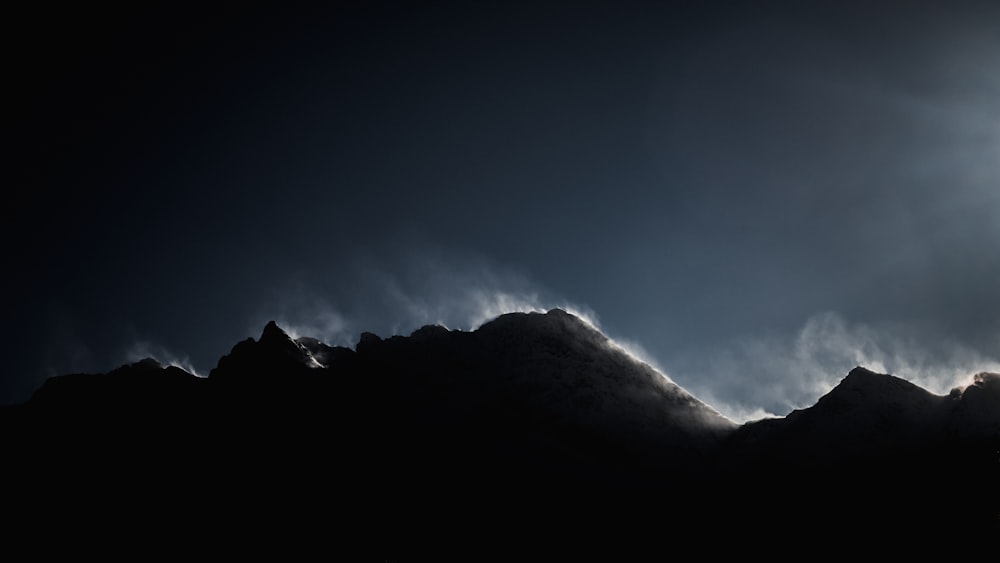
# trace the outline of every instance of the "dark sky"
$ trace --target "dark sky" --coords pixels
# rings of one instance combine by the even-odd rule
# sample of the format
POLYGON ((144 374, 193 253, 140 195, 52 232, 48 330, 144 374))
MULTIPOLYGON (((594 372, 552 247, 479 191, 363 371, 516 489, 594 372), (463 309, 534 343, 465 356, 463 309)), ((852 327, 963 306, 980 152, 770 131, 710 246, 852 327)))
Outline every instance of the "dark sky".
POLYGON ((571 9, 508 2, 358 3, 303 9, 285 3, 255 9, 237 3, 189 12, 172 7, 27 9, 8 15, 3 36, 8 146, 3 217, 3 402, 23 400, 50 374, 104 370, 148 354, 207 373, 238 339, 258 335, 267 319, 338 344, 353 344, 363 329, 389 336, 435 322, 466 329, 504 310, 560 306, 589 315, 603 329, 724 413, 738 419, 809 405, 858 363, 896 373, 942 393, 982 369, 1000 370, 1000 6, 993 2, 583 2, 571 9))

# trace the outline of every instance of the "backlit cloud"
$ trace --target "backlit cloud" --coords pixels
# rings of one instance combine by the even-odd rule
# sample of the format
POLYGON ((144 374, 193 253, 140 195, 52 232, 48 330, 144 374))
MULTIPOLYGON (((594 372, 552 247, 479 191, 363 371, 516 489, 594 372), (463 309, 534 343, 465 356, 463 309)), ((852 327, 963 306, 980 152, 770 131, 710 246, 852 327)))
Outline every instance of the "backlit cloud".
POLYGON ((177 354, 169 350, 162 346, 146 341, 140 341, 132 344, 125 353, 125 362, 130 363, 134 363, 147 358, 151 358, 165 366, 173 366, 181 369, 198 377, 202 377, 198 369, 194 366, 189 357, 183 354, 177 354))

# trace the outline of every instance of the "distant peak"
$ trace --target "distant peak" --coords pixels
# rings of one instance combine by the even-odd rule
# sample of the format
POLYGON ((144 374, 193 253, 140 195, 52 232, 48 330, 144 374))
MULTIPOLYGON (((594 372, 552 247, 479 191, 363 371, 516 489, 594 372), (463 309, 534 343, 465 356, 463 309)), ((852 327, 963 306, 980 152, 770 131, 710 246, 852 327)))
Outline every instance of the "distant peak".
POLYGON ((284 330, 280 328, 274 320, 270 320, 265 326, 261 335, 260 342, 264 342, 270 340, 284 341, 285 340, 292 340, 284 330))
POLYGON ((228 355, 222 357, 210 377, 220 374, 246 373, 255 374, 279 373, 285 370, 303 367, 312 369, 325 367, 311 354, 310 347, 292 338, 273 320, 266 324, 258 341, 249 338, 237 344, 228 355))

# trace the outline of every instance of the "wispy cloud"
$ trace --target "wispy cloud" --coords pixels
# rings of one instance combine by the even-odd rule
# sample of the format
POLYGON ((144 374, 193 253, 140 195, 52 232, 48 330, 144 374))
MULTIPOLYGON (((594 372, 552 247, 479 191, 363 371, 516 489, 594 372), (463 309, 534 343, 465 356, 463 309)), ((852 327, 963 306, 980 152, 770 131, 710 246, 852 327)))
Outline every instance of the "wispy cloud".
MULTIPOLYGON (((259 306, 250 320, 249 335, 256 336, 267 321, 274 320, 292 336, 312 336, 330 344, 353 345, 362 330, 375 332, 383 336, 409 333, 424 325, 433 324, 461 330, 473 330, 502 314, 513 312, 542 312, 558 307, 575 315, 600 330, 598 316, 591 308, 560 297, 520 272, 479 255, 426 244, 415 250, 411 248, 404 254, 389 251, 345 259, 338 269, 337 279, 327 284, 293 277, 274 291, 273 298, 259 306)), ((623 343, 622 347, 654 363, 638 344, 623 343)))
POLYGON ((437 324, 470 331, 490 319, 506 312, 542 310, 546 300, 541 291, 523 275, 495 264, 481 257, 434 250, 409 255, 397 262, 382 268, 368 268, 369 284, 382 291, 380 300, 387 309, 386 314, 395 320, 394 331, 406 331, 427 324, 437 324))
POLYGON ((285 311, 277 316, 276 321, 293 339, 305 336, 316 338, 329 344, 343 344, 348 342, 350 338, 350 326, 347 320, 343 315, 324 299, 317 298, 312 302, 312 306, 308 308, 297 308, 285 311))
POLYGON ((175 353, 162 346, 146 341, 139 341, 132 344, 125 353, 125 361, 128 363, 133 363, 147 358, 151 358, 163 365, 172 366, 182 369, 198 377, 203 377, 191 361, 187 355, 175 353))

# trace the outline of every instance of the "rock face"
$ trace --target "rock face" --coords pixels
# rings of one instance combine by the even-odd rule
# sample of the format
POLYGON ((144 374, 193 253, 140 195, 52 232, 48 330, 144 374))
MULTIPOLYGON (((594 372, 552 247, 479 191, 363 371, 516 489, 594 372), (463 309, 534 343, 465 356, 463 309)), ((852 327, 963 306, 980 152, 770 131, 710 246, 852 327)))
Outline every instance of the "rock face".
POLYGON ((312 369, 324 367, 312 355, 309 349, 301 343, 295 341, 271 320, 264 328, 259 341, 249 338, 237 344, 228 355, 223 356, 216 367, 210 372, 210 378, 218 379, 237 378, 245 381, 251 379, 260 383, 269 384, 275 381, 275 375, 301 372, 304 369, 312 369))
POLYGON ((773 508, 768 524, 823 521, 837 506, 880 521, 927 519, 944 510, 963 525, 996 523, 1000 464, 1000 374, 980 374, 970 386, 939 397, 903 380, 857 367, 813 406, 781 418, 737 426, 644 363, 636 360, 590 325, 563 311, 506 314, 469 333, 428 325, 405 337, 362 334, 356 348, 332 347, 308 336, 294 340, 272 321, 259 336, 237 343, 206 379, 147 360, 103 374, 51 378, 27 404, 0 410, 0 431, 7 447, 9 482, 25 483, 25 491, 53 498, 131 498, 129 491, 140 491, 142 502, 212 504, 228 518, 270 510, 299 513, 289 504, 304 498, 352 515, 356 524, 395 530, 433 525, 427 507, 442 515, 441 525, 464 526, 512 509, 524 519, 579 519, 592 523, 615 513, 614 522, 698 527, 750 506, 773 508), (975 483, 977 494, 947 495, 944 488, 966 481, 975 483), (638 517, 656 506, 660 520, 638 517))

